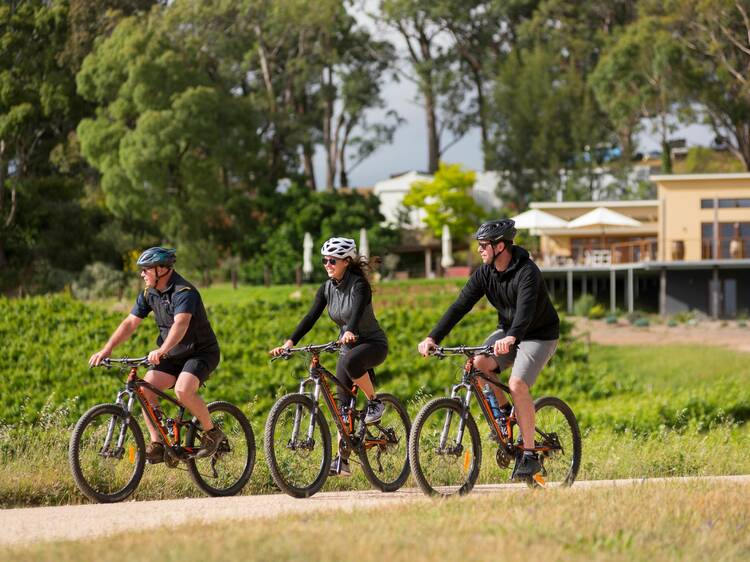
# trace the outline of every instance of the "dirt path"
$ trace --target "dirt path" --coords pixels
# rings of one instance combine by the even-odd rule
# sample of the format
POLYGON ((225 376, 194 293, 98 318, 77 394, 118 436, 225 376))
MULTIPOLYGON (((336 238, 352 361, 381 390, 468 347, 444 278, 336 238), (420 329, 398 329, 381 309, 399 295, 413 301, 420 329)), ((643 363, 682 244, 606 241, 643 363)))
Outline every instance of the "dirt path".
MULTIPOLYGON (((284 495, 262 495, 225 498, 194 498, 178 500, 131 502, 108 505, 100 504, 12 509, 0 511, 0 546, 7 546, 61 540, 78 540, 106 536, 136 528, 140 530, 184 523, 210 523, 278 517, 284 515, 338 510, 351 511, 357 508, 374 508, 396 506, 414 502, 432 501, 416 489, 406 489, 392 494, 385 494, 373 491, 320 493, 306 500, 297 500, 284 495)), ((630 486, 644 483, 694 481, 732 481, 750 483, 750 475, 717 477, 588 481, 576 483, 573 489, 594 487, 630 486)), ((520 492, 527 489, 524 484, 477 485, 472 494, 480 494, 520 492)))
POLYGON ((642 345, 657 346, 673 344, 697 344, 727 347, 737 351, 750 352, 750 327, 738 327, 736 323, 724 323, 716 321, 703 321, 694 325, 680 324, 671 328, 665 324, 657 324, 642 328, 633 326, 625 321, 621 321, 615 325, 610 325, 600 320, 576 319, 574 333, 579 334, 589 333, 590 341, 595 343, 607 345, 642 345))

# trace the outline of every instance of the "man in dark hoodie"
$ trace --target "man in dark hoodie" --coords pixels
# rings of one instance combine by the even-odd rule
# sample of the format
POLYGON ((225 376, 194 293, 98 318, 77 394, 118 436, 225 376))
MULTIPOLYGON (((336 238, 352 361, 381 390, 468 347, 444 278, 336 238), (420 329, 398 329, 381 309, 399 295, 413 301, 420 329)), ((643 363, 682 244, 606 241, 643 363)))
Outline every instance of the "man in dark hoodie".
MULTIPOLYGON (((426 357, 484 295, 498 311, 498 329, 487 338, 484 345, 492 345, 494 355, 476 357, 475 366, 494 380, 494 374, 512 366, 508 385, 511 391, 523 440, 524 455, 517 460, 513 475, 517 478, 529 478, 541 470, 539 459, 534 451, 535 413, 530 390, 541 370, 553 355, 559 338, 559 318, 549 298, 540 270, 522 247, 512 245, 516 230, 512 219, 502 219, 483 223, 475 234, 483 264, 474 272, 456 300, 449 308, 429 335, 418 346, 419 352, 426 357)), ((491 385, 505 416, 510 413, 509 402, 499 387, 491 385)))

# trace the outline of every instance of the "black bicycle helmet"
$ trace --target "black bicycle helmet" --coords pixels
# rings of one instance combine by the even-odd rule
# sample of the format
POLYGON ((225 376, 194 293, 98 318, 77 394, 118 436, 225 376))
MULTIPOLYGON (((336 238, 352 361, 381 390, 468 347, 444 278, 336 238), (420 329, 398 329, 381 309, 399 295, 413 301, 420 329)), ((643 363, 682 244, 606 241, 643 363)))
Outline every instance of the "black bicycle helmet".
POLYGON ((497 220, 489 221, 482 224, 472 238, 479 240, 486 240, 495 243, 501 240, 512 243, 517 232, 513 219, 499 219, 497 220))
POLYGON ((137 266, 141 268, 147 268, 159 266, 171 268, 176 261, 176 250, 174 249, 159 247, 153 247, 144 251, 139 257, 137 261, 137 266))

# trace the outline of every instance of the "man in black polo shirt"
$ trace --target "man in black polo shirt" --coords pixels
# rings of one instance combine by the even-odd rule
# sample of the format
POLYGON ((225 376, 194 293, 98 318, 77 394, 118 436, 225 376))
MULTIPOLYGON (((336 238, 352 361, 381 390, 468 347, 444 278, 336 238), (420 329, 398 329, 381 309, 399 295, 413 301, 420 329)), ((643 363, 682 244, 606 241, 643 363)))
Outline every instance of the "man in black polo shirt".
MULTIPOLYGON (((205 403, 197 392, 199 388, 219 364, 220 351, 217 339, 208 320, 203 302, 196 288, 179 275, 173 268, 176 259, 175 250, 155 247, 143 252, 136 262, 147 287, 139 295, 131 312, 114 332, 105 346, 90 358, 89 364, 94 367, 111 354, 112 350, 131 336, 144 318, 153 310, 159 333, 157 341, 158 349, 151 351, 148 356, 149 362, 159 368, 151 368, 144 379, 162 390, 174 386, 177 397, 200 422, 204 432, 198 457, 207 457, 214 453, 224 437, 222 431, 214 426, 205 403)), ((164 446, 157 430, 146 416, 146 421, 152 442, 147 446, 146 457, 151 464, 161 462, 164 458, 164 446)), ((143 389, 151 406, 158 407, 158 398, 153 392, 143 389)))
MULTIPOLYGON (((517 461, 513 475, 517 478, 529 478, 542 469, 534 448, 535 412, 530 390, 541 370, 553 355, 559 338, 559 318, 550 300, 540 271, 523 248, 513 245, 516 230, 512 219, 503 219, 483 223, 474 236, 478 243, 483 265, 476 269, 455 301, 446 312, 427 338, 418 345, 419 352, 427 356, 484 295, 498 311, 498 329, 487 338, 484 345, 492 345, 494 355, 490 357, 476 357, 475 366, 485 374, 494 378, 493 374, 512 366, 508 384, 512 395, 523 440, 524 454, 517 461)), ((491 385, 505 416, 510 413, 507 399, 499 388, 491 385)))

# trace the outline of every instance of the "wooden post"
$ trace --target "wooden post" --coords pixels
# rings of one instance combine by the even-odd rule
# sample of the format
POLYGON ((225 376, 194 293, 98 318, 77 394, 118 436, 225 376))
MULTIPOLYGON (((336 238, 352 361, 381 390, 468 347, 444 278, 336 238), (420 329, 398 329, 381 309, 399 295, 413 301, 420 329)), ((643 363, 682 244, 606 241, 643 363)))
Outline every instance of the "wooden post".
POLYGON ((573 272, 571 268, 567 272, 567 310, 568 314, 573 314, 573 272))
POLYGON ((667 314, 667 292, 666 294, 667 286, 667 272, 665 267, 660 270, 660 283, 659 306, 659 311, 662 318, 666 318, 667 314))
POLYGON ((610 268, 610 310, 613 315, 616 311, 616 272, 614 268, 610 268))

